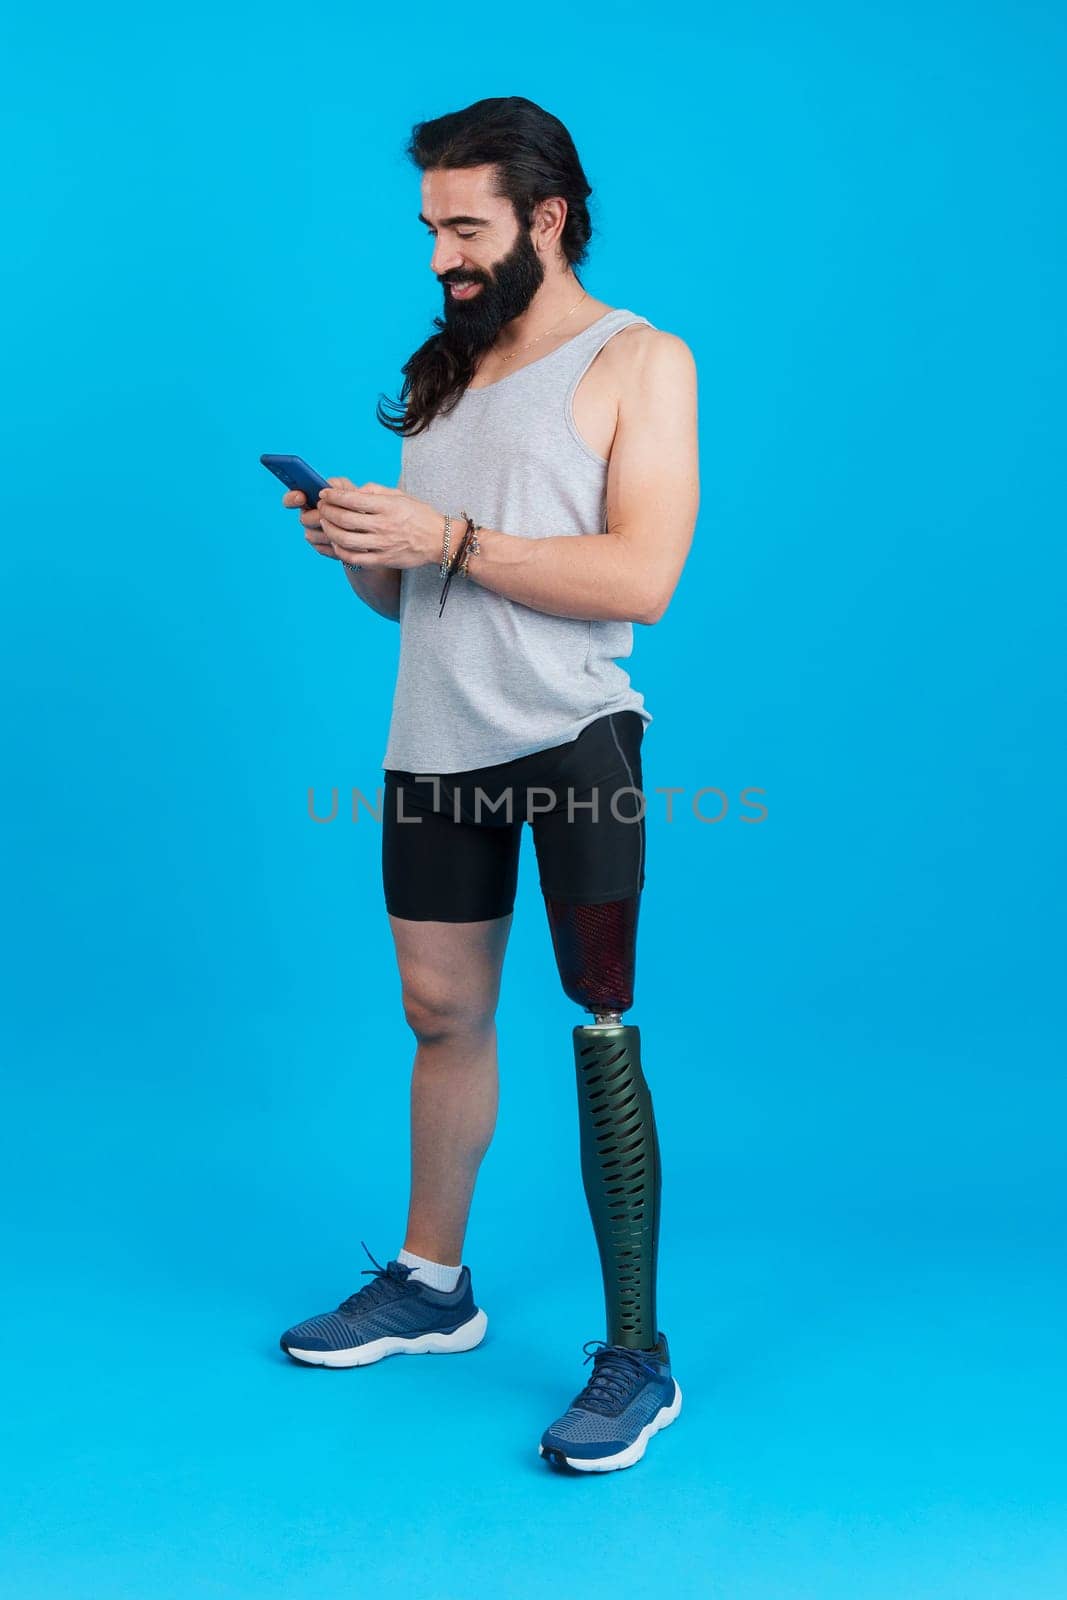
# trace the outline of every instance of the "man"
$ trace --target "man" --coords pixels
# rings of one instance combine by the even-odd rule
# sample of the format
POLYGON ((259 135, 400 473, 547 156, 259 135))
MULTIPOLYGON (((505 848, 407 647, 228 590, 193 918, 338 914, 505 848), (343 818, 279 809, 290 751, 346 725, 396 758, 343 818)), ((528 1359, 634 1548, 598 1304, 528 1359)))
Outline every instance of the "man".
MULTIPOLYGON (((608 1338, 592 1341, 593 1374, 565 1412, 543 1433, 538 1450, 552 1465, 608 1471, 640 1460, 649 1438, 677 1415, 682 1401, 655 1306, 660 1174, 658 1138, 635 1027, 620 1020, 632 1003, 638 904, 644 877, 645 826, 639 750, 650 714, 618 661, 632 650, 632 623, 661 619, 689 551, 699 501, 694 357, 682 340, 588 295, 576 275, 590 236, 587 181, 566 128, 523 97, 503 97, 416 126, 408 152, 423 173, 420 219, 434 241, 430 265, 446 296, 438 330, 407 362, 398 423, 378 418, 405 438, 397 489, 336 478, 301 518, 314 549, 344 564, 349 585, 376 612, 401 622, 401 649, 384 770, 383 876, 407 1019, 417 1039, 412 1085, 412 1191, 403 1249, 336 1309, 288 1329, 280 1343, 295 1360, 327 1366, 365 1365, 392 1353, 470 1350, 487 1328, 461 1256, 475 1179, 498 1112, 495 1008, 513 908, 522 825, 531 824, 555 957, 565 992, 594 1017, 574 1030, 583 1180, 603 1268, 608 1338)), ((286 506, 305 505, 301 491, 287 492, 286 506)))

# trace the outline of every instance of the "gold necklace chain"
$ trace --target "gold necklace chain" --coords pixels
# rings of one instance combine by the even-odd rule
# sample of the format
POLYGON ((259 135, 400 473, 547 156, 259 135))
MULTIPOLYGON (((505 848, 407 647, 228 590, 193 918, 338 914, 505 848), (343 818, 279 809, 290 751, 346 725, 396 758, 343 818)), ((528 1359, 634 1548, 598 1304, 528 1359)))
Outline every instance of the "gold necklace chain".
POLYGON ((534 339, 528 342, 509 355, 493 351, 501 361, 509 361, 524 350, 558 329, 562 324, 581 304, 584 299, 589 297, 587 292, 583 290, 582 296, 560 322, 534 339))

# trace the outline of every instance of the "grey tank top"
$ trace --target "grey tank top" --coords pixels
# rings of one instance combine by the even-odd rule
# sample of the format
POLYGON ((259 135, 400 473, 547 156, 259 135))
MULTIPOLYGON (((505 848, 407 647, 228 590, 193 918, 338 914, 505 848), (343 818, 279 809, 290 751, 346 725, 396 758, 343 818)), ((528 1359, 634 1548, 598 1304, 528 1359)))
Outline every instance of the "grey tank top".
MULTIPOLYGON (((586 620, 548 615, 456 576, 442 615, 438 616, 442 583, 437 565, 402 570, 399 613, 400 649, 384 768, 427 774, 461 772, 507 761, 572 741, 592 721, 611 712, 636 709, 646 725, 653 719, 618 661, 632 654, 633 630, 629 620, 586 620)), ((523 538, 605 533, 607 461, 594 453, 577 432, 571 404, 580 380, 605 343, 622 328, 649 320, 617 307, 545 356, 484 387, 465 390, 450 414, 436 416, 424 432, 403 440, 401 489, 456 517, 465 509, 481 524, 523 538)))

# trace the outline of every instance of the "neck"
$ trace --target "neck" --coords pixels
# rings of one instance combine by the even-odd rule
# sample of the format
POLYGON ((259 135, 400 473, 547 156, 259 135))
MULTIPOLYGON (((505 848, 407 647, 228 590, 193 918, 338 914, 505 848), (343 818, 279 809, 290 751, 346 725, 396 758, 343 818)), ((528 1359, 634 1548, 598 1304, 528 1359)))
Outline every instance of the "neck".
POLYGON ((506 355, 552 329, 573 311, 573 319, 579 318, 587 296, 573 274, 567 274, 555 282, 543 282, 525 312, 508 323, 494 342, 493 348, 499 353, 506 355))

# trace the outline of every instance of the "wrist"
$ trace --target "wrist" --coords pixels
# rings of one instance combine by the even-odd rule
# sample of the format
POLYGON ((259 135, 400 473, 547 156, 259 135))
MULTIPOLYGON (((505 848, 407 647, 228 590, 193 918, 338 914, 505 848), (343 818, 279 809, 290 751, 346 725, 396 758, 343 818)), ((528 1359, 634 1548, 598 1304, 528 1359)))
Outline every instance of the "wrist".
POLYGON ((462 511, 458 520, 462 527, 454 546, 452 538, 452 516, 446 516, 440 572, 444 581, 441 593, 439 617, 443 611, 453 579, 458 574, 465 578, 469 576, 468 565, 470 555, 481 551, 477 536, 479 527, 467 511, 462 511))

